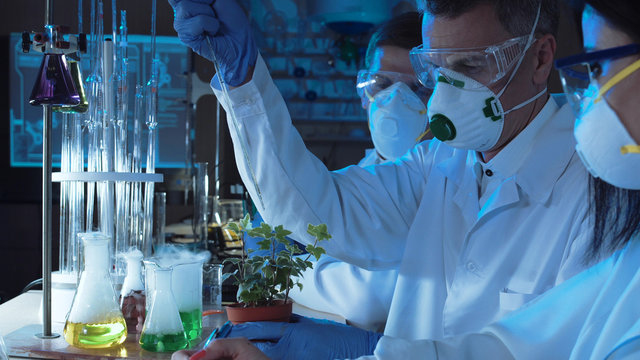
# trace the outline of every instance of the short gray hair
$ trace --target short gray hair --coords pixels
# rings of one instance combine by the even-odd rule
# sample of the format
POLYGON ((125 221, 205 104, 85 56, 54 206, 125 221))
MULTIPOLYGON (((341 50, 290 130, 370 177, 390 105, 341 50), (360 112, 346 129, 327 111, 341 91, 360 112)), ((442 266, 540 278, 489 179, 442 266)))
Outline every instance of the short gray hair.
POLYGON ((536 33, 557 35, 559 17, 558 0, 417 0, 417 5, 420 10, 436 17, 455 18, 471 10, 481 4, 493 4, 498 18, 503 27, 514 36, 520 36, 528 34, 531 30, 537 13, 538 7, 541 3, 540 17, 536 29, 536 33))

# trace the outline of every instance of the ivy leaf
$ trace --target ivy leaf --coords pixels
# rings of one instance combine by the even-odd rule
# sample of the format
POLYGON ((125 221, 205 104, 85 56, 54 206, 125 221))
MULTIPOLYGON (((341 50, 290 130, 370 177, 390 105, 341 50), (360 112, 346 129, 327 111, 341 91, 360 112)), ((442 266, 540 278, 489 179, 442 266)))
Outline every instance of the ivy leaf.
POLYGON ((240 234, 242 230, 240 229, 242 229, 240 224, 236 222, 230 222, 224 227, 227 229, 229 229, 233 231, 237 234, 240 234))
POLYGON ((318 261, 321 256, 322 254, 326 254, 326 252, 323 248, 314 246, 309 244, 306 247, 307 252, 314 256, 318 261))
POLYGON ((259 246, 259 250, 271 250, 271 241, 267 239, 263 239, 263 240, 257 242, 257 243, 259 246))
MULTIPOLYGON (((247 231, 251 230, 252 228, 250 216, 247 212, 242 220, 240 220, 240 224, 241 228, 247 231)), ((236 231, 236 233, 241 233, 238 231, 236 231)))
POLYGON ((307 232, 311 235, 315 237, 318 241, 321 241, 331 239, 331 235, 328 233, 327 226, 326 224, 322 224, 315 226, 309 223, 308 227, 307 232))
POLYGON ((296 255, 302 253, 298 246, 290 242, 288 242, 285 246, 288 253, 289 253, 292 255, 296 255))
POLYGON ((286 237, 293 233, 291 231, 284 229, 283 225, 277 225, 274 230, 276 239, 280 242, 283 243, 288 243, 288 241, 286 237))

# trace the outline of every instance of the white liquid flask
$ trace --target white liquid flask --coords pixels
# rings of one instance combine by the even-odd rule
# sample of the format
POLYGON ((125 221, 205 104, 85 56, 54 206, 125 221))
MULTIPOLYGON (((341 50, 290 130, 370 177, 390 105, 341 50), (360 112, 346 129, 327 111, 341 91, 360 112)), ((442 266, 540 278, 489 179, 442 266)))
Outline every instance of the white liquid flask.
POLYGON ((145 318, 145 304, 146 300, 144 284, 142 277, 142 262, 143 256, 141 250, 135 250, 122 255, 126 259, 127 267, 127 272, 121 292, 120 297, 120 306, 127 325, 129 334, 137 334, 141 333, 145 318))
POLYGON ((91 349, 115 347, 123 343, 127 336, 127 329, 125 321, 119 307, 118 299, 111 283, 108 246, 109 237, 102 233, 92 232, 78 234, 84 247, 84 269, 81 275, 79 284, 74 297, 71 309, 67 317, 64 329, 65 340, 72 346, 91 349))
POLYGON ((148 276, 146 280, 153 284, 153 291, 146 295, 151 297, 150 303, 150 310, 148 309, 139 343, 142 349, 155 352, 172 352, 186 348, 189 344, 180 316, 176 302, 174 298, 171 286, 172 274, 173 269, 160 267, 154 263, 145 261, 148 276))

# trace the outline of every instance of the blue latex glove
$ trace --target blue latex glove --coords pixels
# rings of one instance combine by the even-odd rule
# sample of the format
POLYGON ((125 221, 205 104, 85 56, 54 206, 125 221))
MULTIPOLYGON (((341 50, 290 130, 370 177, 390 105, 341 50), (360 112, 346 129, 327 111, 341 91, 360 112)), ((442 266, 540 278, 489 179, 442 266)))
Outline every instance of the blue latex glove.
POLYGON ((361 356, 373 354, 376 345, 382 334, 368 331, 331 321, 306 318, 296 315, 292 315, 292 323, 272 322, 256 322, 234 325, 228 336, 229 338, 244 337, 250 340, 271 359, 298 359, 315 360, 356 358, 361 356))
POLYGON ((223 78, 228 85, 239 86, 245 81, 250 68, 255 65, 257 57, 257 49, 251 33, 249 22, 241 7, 233 0, 168 0, 174 11, 174 27, 181 41, 200 55, 212 61, 214 56, 204 36, 208 36, 219 63, 220 69, 223 74, 223 78))

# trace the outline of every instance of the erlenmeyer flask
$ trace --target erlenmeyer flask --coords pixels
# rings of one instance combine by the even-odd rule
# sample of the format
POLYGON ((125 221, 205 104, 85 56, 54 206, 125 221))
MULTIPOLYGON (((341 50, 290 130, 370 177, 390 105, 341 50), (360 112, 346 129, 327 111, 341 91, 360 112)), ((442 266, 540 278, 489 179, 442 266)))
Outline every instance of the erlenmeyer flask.
POLYGON ((57 112, 70 113, 83 113, 87 112, 88 108, 88 102, 85 91, 82 78, 83 79, 80 67, 80 62, 73 60, 68 60, 68 65, 72 80, 77 91, 79 95, 80 101, 78 105, 71 106, 67 105, 59 105, 53 106, 53 111, 57 112))
POLYGON ((141 251, 137 250, 124 255, 127 263, 127 273, 122 288, 120 298, 120 306, 127 325, 128 332, 134 334, 141 333, 145 318, 145 305, 146 299, 143 280, 142 282, 142 270, 141 268, 143 255, 141 251))
POLYGON ((149 351, 160 352, 170 352, 183 349, 188 346, 188 342, 171 288, 172 268, 163 268, 149 262, 145 262, 145 267, 152 270, 151 272, 154 276, 151 296, 150 309, 147 314, 141 336, 139 342, 142 348, 149 351))
POLYGON ((127 331, 126 324, 119 307, 116 295, 113 289, 109 272, 109 253, 108 249, 109 237, 103 233, 93 232, 78 234, 84 246, 84 269, 81 275, 79 284, 74 297, 71 309, 67 317, 64 329, 64 338, 70 345, 83 348, 106 348, 116 346, 126 341, 127 331))
POLYGON ((204 260, 198 259, 191 262, 177 264, 173 266, 173 291, 182 324, 190 344, 197 344, 202 334, 202 298, 203 276, 202 270, 204 260))
POLYGON ((80 97, 72 79, 64 54, 44 54, 43 60, 40 67, 36 81, 29 99, 29 103, 33 105, 41 105, 45 104, 58 105, 78 105, 80 102, 80 97))

